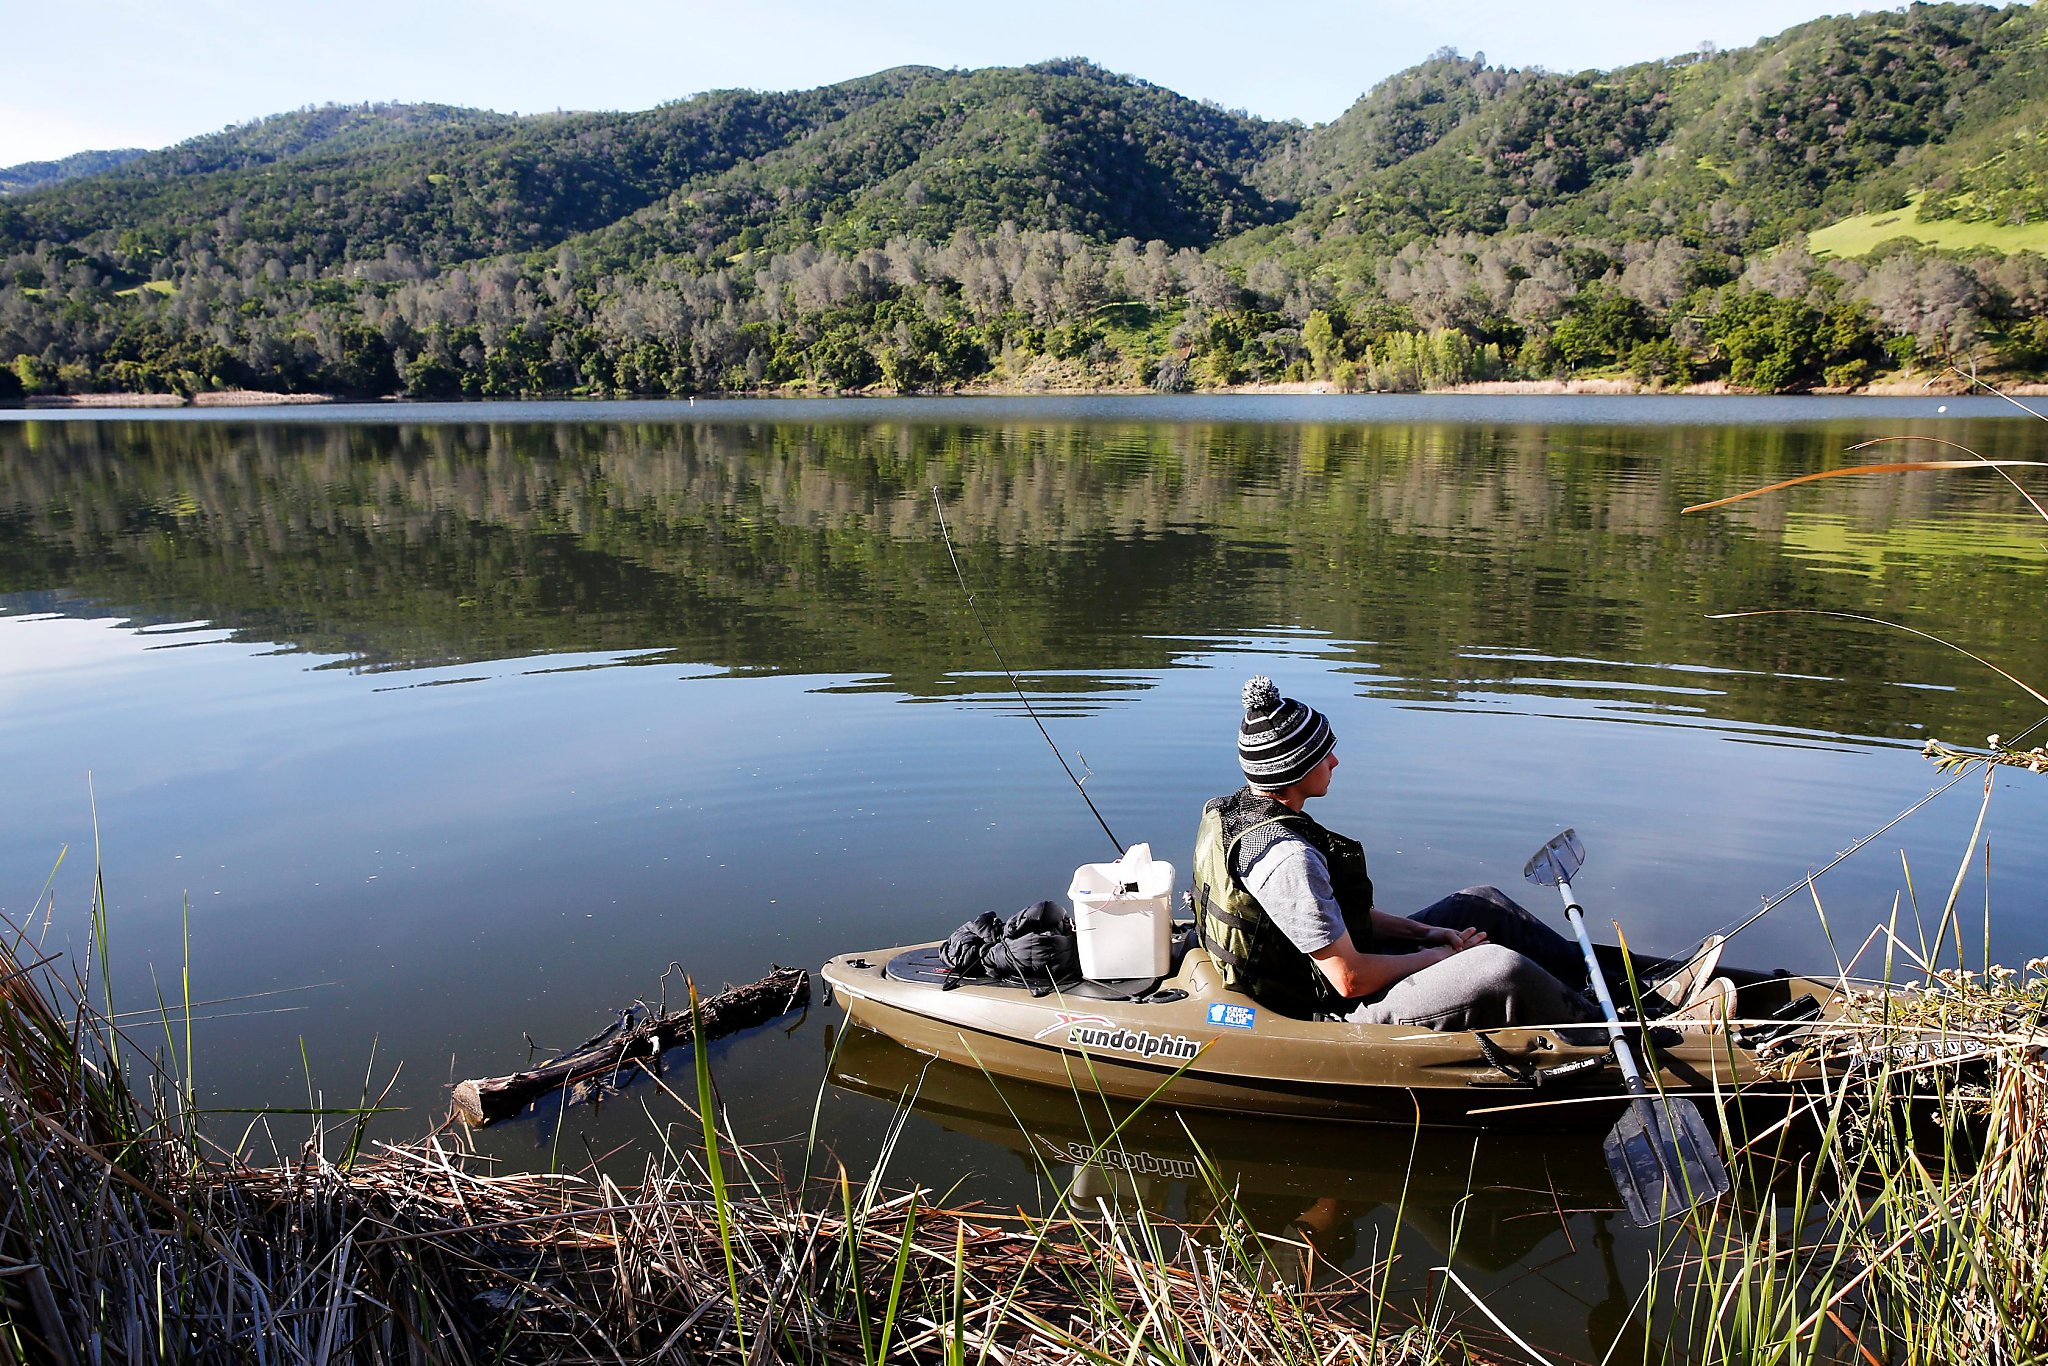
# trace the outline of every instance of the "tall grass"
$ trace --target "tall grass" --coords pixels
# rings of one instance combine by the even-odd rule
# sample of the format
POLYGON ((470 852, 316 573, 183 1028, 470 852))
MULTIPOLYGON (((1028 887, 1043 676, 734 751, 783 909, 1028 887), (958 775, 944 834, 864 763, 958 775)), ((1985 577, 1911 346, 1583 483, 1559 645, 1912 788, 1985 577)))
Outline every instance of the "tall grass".
MULTIPOLYGON (((1981 971, 1967 971, 1958 902, 1967 869, 1975 859, 1998 766, 2048 772, 2048 753, 1992 737, 1982 753, 1930 741, 1925 753, 1945 772, 1984 766, 1984 806, 1928 941, 1908 946, 1898 937, 1898 916, 1881 928, 1887 984, 1900 966, 1920 975, 1904 990, 1878 989, 1856 994, 1842 1023, 1811 1034, 1800 1053, 1826 1055, 1834 1080, 1808 1106, 1818 1140, 1732 1165, 1738 1185, 1729 1209, 1697 1216, 1687 1231, 1700 1250, 1689 1270, 1697 1354, 1706 1359, 1762 1363, 1859 1362, 1880 1366, 1940 1366, 1964 1362, 2003 1366, 2048 1362, 2048 967, 2048 958, 2035 958, 2018 970, 1991 965, 1988 869, 1981 971), (1952 932, 1954 967, 1941 966, 1952 932)), ((1916 470, 1996 472, 2045 520, 2048 510, 2009 473, 2042 461, 1992 461, 1937 437, 1888 438, 1934 442, 1970 457, 1854 467, 1807 475, 1686 511, 1757 497, 1818 479, 1916 470)), ((1962 653, 2039 703, 2048 704, 2042 689, 1947 640, 1904 624, 1857 618, 1922 637, 1962 653)))
MULTIPOLYGON (((1338 1276, 1319 1286, 1280 1283, 1272 1250, 1226 1202, 1213 1224, 1193 1229, 1125 1209, 1042 1217, 936 1205, 925 1192, 888 1193, 878 1176, 809 1185, 736 1144, 717 1122, 706 1050, 696 1050, 701 1147, 661 1148, 630 1186, 599 1172, 500 1173, 453 1138, 362 1145, 362 1108, 316 1113, 300 1150, 260 1163, 209 1143, 180 1073, 122 1034, 93 985, 40 958, 26 936, 9 924, 0 946, 0 1158, 7 1170, 0 1214, 0 1360, 109 1363, 820 1362, 1306 1363, 1463 1360, 1441 1335, 1376 1338, 1359 1300, 1371 1287, 1338 1276)), ((165 1006, 165 1053, 181 1042, 165 1006)))
POLYGON ((1819 1140, 1734 1165, 1738 1185, 1730 1209, 1697 1218, 1690 1231, 1702 1251, 1689 1271, 1697 1353, 1701 1359, 1769 1363, 1872 1361, 1910 1366, 1968 1362, 2002 1366, 2048 1361, 2048 1110, 2048 962, 2037 959, 2021 972, 1939 972, 1911 993, 1871 993, 1853 1008, 1849 1023, 1818 1036, 1809 1048, 1834 1055, 1838 1074, 1809 1104, 1819 1140))

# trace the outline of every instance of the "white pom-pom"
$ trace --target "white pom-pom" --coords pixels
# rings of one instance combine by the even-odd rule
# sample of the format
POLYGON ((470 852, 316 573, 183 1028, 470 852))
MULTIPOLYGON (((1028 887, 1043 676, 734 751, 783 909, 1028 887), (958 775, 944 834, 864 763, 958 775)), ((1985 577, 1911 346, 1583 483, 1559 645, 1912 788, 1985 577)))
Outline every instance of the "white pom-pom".
POLYGON ((1245 683, 1242 692, 1243 705, 1247 716, 1257 716, 1269 713, 1281 702, 1281 696, 1276 686, 1270 678, 1265 676, 1254 676, 1245 683))

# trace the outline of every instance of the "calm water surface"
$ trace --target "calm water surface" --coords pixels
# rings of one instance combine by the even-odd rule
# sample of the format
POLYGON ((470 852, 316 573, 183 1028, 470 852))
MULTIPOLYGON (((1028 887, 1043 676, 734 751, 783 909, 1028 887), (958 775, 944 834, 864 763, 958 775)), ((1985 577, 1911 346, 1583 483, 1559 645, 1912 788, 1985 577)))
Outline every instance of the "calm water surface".
MULTIPOLYGON (((106 870, 116 996, 134 1009, 177 994, 188 918, 198 1051, 199 1088, 216 1105, 355 1103, 371 1057, 402 1137, 428 1126, 450 1081, 523 1066, 528 1046, 575 1043, 679 966, 705 985, 946 932, 974 915, 1054 896, 1108 845, 993 664, 939 542, 930 489, 940 488, 966 573, 1024 687, 1118 834, 1186 867, 1199 801, 1233 786, 1239 684, 1258 671, 1331 714, 1345 766, 1317 815, 1366 841, 1383 907, 1411 909, 1473 881, 1515 886, 1528 853, 1569 824, 1591 851, 1581 896, 1647 949, 1683 948, 1889 821, 1936 785, 1919 744, 2018 734, 2039 718, 2023 693, 1948 649, 1906 633, 1815 614, 1710 621, 1711 613, 1788 608, 1873 615, 1948 637, 2036 684, 2048 678, 2043 526, 1995 475, 1859 477, 1682 518, 1681 507, 1811 470, 1897 455, 1846 452, 1873 436, 1940 436, 1993 456, 2036 457, 2044 428, 1997 403, 1805 400, 1131 400, 427 406, 0 422, 0 906, 60 948, 82 949, 95 837, 106 870)), ((1614 1226, 1596 1141, 1461 1138, 1208 1120, 1140 1129, 1115 1167, 1083 1173, 1083 1189, 1201 1213, 1188 1163, 1199 1140, 1275 1230, 1307 1216, 1330 1259, 1358 1264, 1393 1247, 1418 1291, 1447 1255, 1496 1310, 1563 1354, 1598 1357, 1626 1314, 1649 1244, 1614 1226)), ((1087 1127, 1064 1106, 1012 1096, 1029 1133, 979 1078, 931 1070, 819 1010, 719 1046, 718 1080, 743 1135, 822 1138, 857 1168, 876 1152, 905 1089, 923 1088, 891 1171, 969 1197, 1042 1205, 1069 1176, 1087 1127)), ((1742 962, 1828 968, 1897 907, 1913 935, 1903 856, 1924 899, 1953 880, 1979 806, 1975 782, 1934 803, 1817 884, 1835 944, 1802 894, 1737 940, 1742 962)), ((2010 962, 2048 949, 2043 782, 1999 780, 1988 813, 1992 953, 2010 962)), ((679 1111, 649 1086, 604 1109, 491 1130, 483 1145, 518 1162, 635 1151, 679 1111)), ((1962 898, 1980 957, 1987 887, 1973 865, 1962 898)))

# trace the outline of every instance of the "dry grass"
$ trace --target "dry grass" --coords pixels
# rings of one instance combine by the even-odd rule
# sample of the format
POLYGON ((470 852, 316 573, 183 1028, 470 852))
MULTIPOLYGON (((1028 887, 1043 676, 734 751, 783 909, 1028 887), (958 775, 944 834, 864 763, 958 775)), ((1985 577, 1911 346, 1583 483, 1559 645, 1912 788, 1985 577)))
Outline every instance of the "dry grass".
POLYGON ((1811 1109, 1823 1136, 1815 1147, 1788 1150, 1781 1159, 1736 1164, 1735 1217, 1702 1217, 1691 1231, 1703 1251, 1692 1272, 1698 1344, 1706 1359, 1754 1362, 1863 1361, 1935 1366, 1964 1361, 2009 1366, 2048 1361, 2048 1187, 2048 967, 2038 959, 2023 972, 1940 972, 1910 992, 1863 994, 1843 1024, 1816 1036, 1809 1048, 1846 1063, 1811 1109))
POLYGON ((1433 1330, 1378 1333, 1383 1309, 1370 1281, 1326 1276, 1320 1289, 1299 1284, 1300 1250, 1262 1238, 1224 1206, 1216 1222, 1187 1228, 1136 1214, 1042 1220, 984 1210, 931 1208, 923 1192, 886 1193, 877 1181, 795 1184, 706 1125, 703 1147, 665 1148, 633 1185, 603 1175, 508 1172, 440 1137, 360 1151, 361 1113, 315 1115, 313 1136, 293 1159, 256 1165, 206 1142, 173 1070, 149 1066, 136 1042, 110 1028, 85 979, 61 980, 16 938, 0 948, 0 1159, 7 1167, 6 1204, 0 1210, 0 1359, 70 1363, 877 1362, 1437 1362, 1467 1359, 1433 1330))
POLYGON ((40 1323, 44 1340, 98 1341, 104 1360, 452 1361, 777 1360, 856 1362, 880 1360, 885 1318, 894 1359, 1079 1362, 1182 1342, 1217 1360, 1371 1359, 1357 1326, 1339 1312, 1343 1289, 1296 1293, 1282 1303, 1246 1281, 1212 1240, 1181 1238, 1179 1260, 1152 1260, 1124 1229, 923 1207, 914 1194, 840 1210, 808 1209, 793 1198, 762 1195, 716 1198, 702 1172, 660 1163, 632 1187, 593 1177, 481 1173, 473 1160, 430 1143, 389 1148, 348 1168, 316 1157, 285 1167, 207 1167, 194 1182, 151 1193, 100 1179, 75 1150, 47 1152, 36 1203, 59 1220, 45 1229, 40 1251, 62 1323, 40 1323), (737 1315, 722 1262, 726 1235, 739 1268, 737 1315))
MULTIPOLYGON (((1932 944, 1907 945, 1899 938, 1897 914, 1872 937, 1883 940, 1887 982, 1897 964, 1920 976, 1904 989, 1852 993, 1844 1021, 1809 1034, 1803 1059, 1828 1061, 1835 1077, 1812 1105, 1821 1141, 1776 1163, 1732 1164, 1743 1179, 1734 1195, 1741 1217, 1697 1220, 1692 1231, 1702 1249, 1693 1278, 1695 1318, 1709 1359, 1766 1363, 1835 1360, 1897 1366, 2036 1366, 2048 1357, 2048 1066, 2048 958, 2035 958, 2019 970, 1990 965, 1990 911, 1987 899, 1979 973, 1966 970, 1958 901, 1965 878, 1980 846, 1997 768, 2048 771, 2048 754, 1992 735, 1981 753, 1931 741, 1924 751, 1941 771, 1961 776, 1981 765, 1985 786, 1976 829, 1938 914, 1932 944)), ((1994 472, 2046 521, 2048 508, 2011 473, 2043 462, 1991 460, 1940 438, 1914 437, 1863 443, 1928 442, 1968 457, 1894 462, 1810 474, 1686 511, 1762 496, 1821 478, 1912 470, 1994 472)), ((2048 693, 1988 660, 1913 625, 1833 612, 1921 637, 1963 654, 2043 706, 2048 693)), ((1972 375, 1953 370, 1955 379, 1996 394, 1972 375)), ((1775 615, 1793 608, 1733 615, 1775 615)))

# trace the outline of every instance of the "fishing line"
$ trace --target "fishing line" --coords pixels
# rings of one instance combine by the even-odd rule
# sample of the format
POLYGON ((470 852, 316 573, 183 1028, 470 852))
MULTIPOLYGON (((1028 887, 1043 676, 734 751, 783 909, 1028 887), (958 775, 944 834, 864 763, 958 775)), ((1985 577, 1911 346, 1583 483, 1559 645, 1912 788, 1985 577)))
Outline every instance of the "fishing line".
POLYGON ((969 589, 945 520, 940 489, 934 485, 932 490, 939 528, 956 576, 971 612, 985 640, 1011 684, 1016 696, 1095 818, 1122 858, 1125 849, 1085 790, 1082 779, 1076 776, 1047 730, 1006 661, 977 605, 975 594, 969 589))
MULTIPOLYGON (((1970 768, 1964 767, 1946 782, 1938 786, 1876 830, 1857 840, 1838 854, 1824 867, 1811 871, 1776 894, 1765 898, 1759 907, 1720 936, 1724 944, 1778 905, 1805 889, 1814 881, 1832 871, 1860 851, 1970 776, 1970 768)), ((1682 973, 1701 957, 1703 946, 1649 986, 1652 991, 1682 973)), ((2009 743, 2015 747, 2035 730, 2048 723, 2048 716, 2031 724, 2009 743)))

